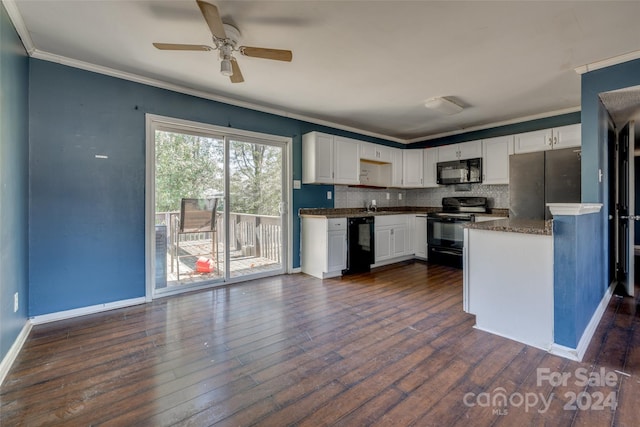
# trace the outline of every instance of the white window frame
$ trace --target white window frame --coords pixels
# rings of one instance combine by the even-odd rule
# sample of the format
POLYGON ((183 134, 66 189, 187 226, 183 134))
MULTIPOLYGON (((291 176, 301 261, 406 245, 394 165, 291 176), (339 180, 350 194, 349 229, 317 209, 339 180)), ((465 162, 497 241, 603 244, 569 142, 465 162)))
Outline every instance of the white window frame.
POLYGON ((292 138, 249 131, 186 120, 151 114, 146 113, 145 118, 146 137, 145 210, 145 298, 148 302, 156 298, 183 292, 190 291, 235 283, 273 275, 273 273, 267 273, 260 275, 243 276, 214 283, 205 283, 200 286, 192 286, 187 288, 164 292, 160 294, 155 293, 155 190, 155 130, 159 129, 178 132, 183 131, 193 134, 200 134, 204 136, 248 138, 277 143, 284 144, 283 179, 283 193, 286 206, 283 216, 283 269, 285 274, 290 274, 293 270, 292 262, 293 222, 292 203, 293 197, 291 185, 292 179, 292 138))

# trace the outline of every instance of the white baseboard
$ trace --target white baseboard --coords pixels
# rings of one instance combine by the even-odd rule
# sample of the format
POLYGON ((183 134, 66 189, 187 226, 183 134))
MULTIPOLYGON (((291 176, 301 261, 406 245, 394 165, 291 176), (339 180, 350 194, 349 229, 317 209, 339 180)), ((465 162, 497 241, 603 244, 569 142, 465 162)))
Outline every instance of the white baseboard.
POLYGON ((524 341, 520 338, 515 338, 509 335, 494 331, 494 330, 484 328, 479 326, 476 323, 472 328, 482 331, 514 341, 533 347, 546 351, 549 351, 550 345, 543 343, 536 343, 532 342, 524 341))
POLYGON ((110 310, 142 304, 147 302, 145 297, 140 297, 131 299, 118 301, 90 306, 81 308, 63 311, 42 315, 32 317, 30 322, 36 325, 85 315, 97 313, 110 310))
POLYGON ((582 361, 582 360, 604 313, 613 294, 615 284, 611 284, 599 304, 590 321, 584 331, 576 348, 572 348, 553 343, 549 353, 573 360, 582 361))
POLYGON ((32 323, 28 318, 24 326, 6 355, 0 362, 0 386, 3 382, 10 369, 23 346, 32 328, 32 323))

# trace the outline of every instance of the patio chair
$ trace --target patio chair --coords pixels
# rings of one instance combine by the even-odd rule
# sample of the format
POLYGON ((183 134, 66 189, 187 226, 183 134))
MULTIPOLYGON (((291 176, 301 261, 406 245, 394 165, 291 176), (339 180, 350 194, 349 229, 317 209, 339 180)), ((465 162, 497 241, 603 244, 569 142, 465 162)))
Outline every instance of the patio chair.
POLYGON ((219 272, 219 258, 217 236, 217 207, 219 198, 197 199, 199 198, 182 198, 181 203, 180 216, 175 219, 174 230, 174 243, 175 257, 177 261, 177 277, 180 278, 180 258, 191 257, 197 257, 206 255, 215 260, 216 271, 219 272), (210 233, 211 243, 211 247, 210 251, 202 252, 199 245, 193 243, 201 240, 193 235, 201 233, 210 233), (181 245, 186 254, 180 254, 181 245), (184 238, 190 235, 193 236, 187 240, 184 238))

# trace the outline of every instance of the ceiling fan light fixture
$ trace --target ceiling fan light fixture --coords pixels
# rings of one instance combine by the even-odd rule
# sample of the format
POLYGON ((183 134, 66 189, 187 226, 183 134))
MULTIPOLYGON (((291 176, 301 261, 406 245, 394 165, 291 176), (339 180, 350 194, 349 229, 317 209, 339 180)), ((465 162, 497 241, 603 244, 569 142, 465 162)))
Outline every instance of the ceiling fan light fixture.
POLYGON ((221 74, 228 77, 233 75, 233 71, 231 61, 228 59, 224 59, 221 61, 220 72, 221 74))
POLYGON ((425 103, 425 107, 435 111, 444 115, 453 115, 459 113, 463 110, 463 107, 452 101, 444 97, 435 97, 428 99, 425 103))

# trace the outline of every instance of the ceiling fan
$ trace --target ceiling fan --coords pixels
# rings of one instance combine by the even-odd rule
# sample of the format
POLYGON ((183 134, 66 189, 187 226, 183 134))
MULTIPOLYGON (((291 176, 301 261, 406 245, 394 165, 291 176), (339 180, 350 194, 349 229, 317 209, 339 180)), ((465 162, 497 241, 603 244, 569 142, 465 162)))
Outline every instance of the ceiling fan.
POLYGON ((242 55, 252 57, 290 62, 292 59, 292 52, 288 50, 273 49, 247 46, 237 46, 240 33, 238 29, 229 24, 224 24, 221 19, 218 9, 215 5, 200 0, 196 0, 202 14, 210 29, 215 47, 205 45, 162 43, 152 43, 156 48, 162 50, 195 51, 211 51, 218 50, 220 55, 221 63, 220 71, 222 75, 229 76, 232 83, 240 83, 244 81, 243 77, 236 59, 233 55, 233 52, 238 52, 242 55))

